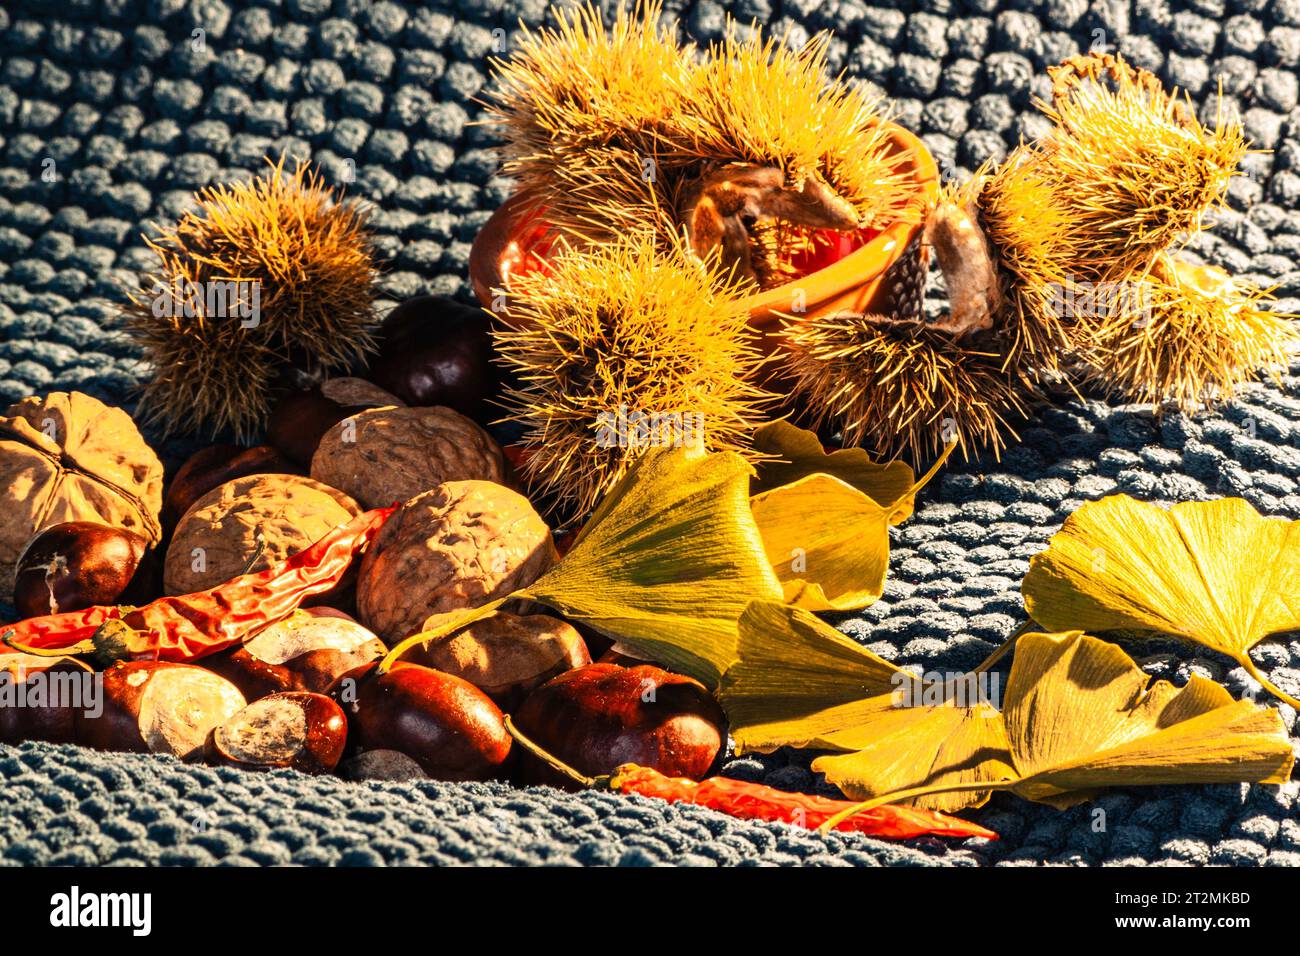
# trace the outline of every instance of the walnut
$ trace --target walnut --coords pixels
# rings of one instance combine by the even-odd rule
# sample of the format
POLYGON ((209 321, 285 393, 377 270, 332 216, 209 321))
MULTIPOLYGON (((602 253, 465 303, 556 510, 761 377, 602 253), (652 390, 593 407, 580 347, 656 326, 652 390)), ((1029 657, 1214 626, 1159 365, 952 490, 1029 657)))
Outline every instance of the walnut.
POLYGON ((481 689, 505 710, 516 706, 528 692, 560 673, 591 663, 586 643, 574 627, 557 618, 542 614, 517 615, 500 612, 461 630, 412 649, 402 659, 437 669, 468 681, 481 689))
POLYGON ((357 606, 363 622, 390 644, 419 631, 429 615, 481 605, 532 583, 559 559, 549 529, 524 496, 491 481, 448 481, 406 502, 385 524, 362 560, 357 582, 357 606))
POLYGON ((260 571, 302 550, 361 511, 357 503, 341 492, 306 477, 282 474, 258 474, 229 480, 198 499, 180 520, 166 554, 164 566, 164 590, 170 595, 189 593, 216 586, 246 571, 260 571))
POLYGON ((30 539, 44 528, 64 522, 87 521, 132 530, 156 545, 161 539, 160 513, 162 501, 163 467, 126 413, 81 393, 54 392, 44 397, 30 397, 10 406, 0 419, 0 602, 12 600, 17 559, 30 539))
POLYGON ((409 500, 443 482, 469 480, 504 481, 504 464, 501 450, 490 436, 472 420, 450 409, 436 406, 368 409, 338 423, 324 434, 312 460, 310 472, 315 479, 346 492, 367 508, 383 507, 409 500))

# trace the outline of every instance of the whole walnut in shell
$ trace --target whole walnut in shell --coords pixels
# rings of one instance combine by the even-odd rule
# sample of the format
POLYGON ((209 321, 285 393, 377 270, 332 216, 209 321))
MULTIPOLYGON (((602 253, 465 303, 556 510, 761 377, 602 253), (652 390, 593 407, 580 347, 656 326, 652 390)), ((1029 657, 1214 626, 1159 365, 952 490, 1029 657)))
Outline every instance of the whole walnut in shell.
POLYGON ((57 523, 85 521, 117 527, 141 534, 152 546, 161 540, 160 512, 162 503, 163 467, 144 440, 129 415, 82 393, 55 392, 43 397, 30 397, 12 405, 0 419, 0 601, 12 600, 16 561, 34 534, 57 523))
POLYGON ((429 615, 478 606, 530 584, 559 560, 549 529, 524 496, 491 481, 449 481, 408 501, 387 520, 363 558, 357 581, 357 606, 363 622, 390 644, 419 631, 429 615))
POLYGON ((335 424, 323 437, 311 461, 311 477, 348 493, 366 508, 383 507, 408 500, 444 482, 470 480, 501 482, 505 477, 502 450, 485 431, 472 420, 446 407, 391 407, 368 409, 335 424))
POLYGON ((170 595, 190 593, 216 586, 246 571, 260 571, 308 547, 333 529, 361 512, 355 501, 343 493, 306 477, 282 474, 259 474, 238 478, 222 484, 197 500, 178 523, 164 561, 164 591, 170 595))

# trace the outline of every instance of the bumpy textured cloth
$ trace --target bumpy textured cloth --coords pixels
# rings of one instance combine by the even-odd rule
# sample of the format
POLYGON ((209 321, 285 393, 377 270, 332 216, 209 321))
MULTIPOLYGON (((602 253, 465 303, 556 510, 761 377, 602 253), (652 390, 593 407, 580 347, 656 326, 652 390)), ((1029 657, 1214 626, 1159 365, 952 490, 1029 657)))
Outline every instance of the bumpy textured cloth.
MULTIPOLYGON (((466 263, 473 235, 510 186, 496 176, 488 132, 471 124, 494 44, 508 43, 518 21, 542 22, 542 0, 466 0, 421 6, 378 0, 271 0, 246 7, 220 0, 66 0, 26 4, 12 0, 0 7, 0 401, 54 389, 80 389, 125 405, 141 373, 114 306, 152 260, 139 235, 147 220, 176 217, 194 189, 257 170, 266 154, 306 155, 376 205, 387 300, 428 292, 467 296, 466 263)), ((775 864, 1300 863, 1300 824, 1292 817, 1297 789, 1229 786, 1118 791, 1064 814, 1002 795, 971 816, 1002 833, 1001 843, 918 841, 903 845, 740 822, 706 811, 605 794, 425 783, 354 784, 281 772, 263 776, 182 765, 172 760, 31 744, 0 750, 0 861, 7 863, 422 863, 775 864)), ((731 11, 797 37, 830 28, 832 66, 876 84, 948 168, 968 171, 1042 129, 1031 98, 1044 93, 1045 66, 1096 44, 1110 45, 1206 104, 1219 82, 1258 148, 1215 230, 1192 247, 1204 258, 1268 284, 1278 283, 1283 308, 1297 309, 1300 292, 1300 109, 1300 0, 933 0, 872 6, 862 0, 742 0, 731 11)), ((1300 367, 1280 384, 1251 388, 1226 407, 1192 419, 1089 399, 1042 412, 1001 460, 953 466, 923 497, 916 515, 898 529, 885 599, 843 628, 885 657, 931 670, 963 670, 977 663, 1023 616, 1018 584, 1030 557, 1079 503, 1117 490, 1163 502, 1240 494, 1265 513, 1300 518, 1300 367)), ((1178 681, 1200 672, 1243 694, 1253 687, 1241 668, 1170 642, 1129 647, 1152 674, 1178 681)), ((730 760, 725 772, 789 789, 818 789, 806 754, 730 760)), ((1300 640, 1264 644, 1254 656, 1284 690, 1300 694, 1300 640)), ((726 5, 669 3, 698 41, 720 36, 726 5)))

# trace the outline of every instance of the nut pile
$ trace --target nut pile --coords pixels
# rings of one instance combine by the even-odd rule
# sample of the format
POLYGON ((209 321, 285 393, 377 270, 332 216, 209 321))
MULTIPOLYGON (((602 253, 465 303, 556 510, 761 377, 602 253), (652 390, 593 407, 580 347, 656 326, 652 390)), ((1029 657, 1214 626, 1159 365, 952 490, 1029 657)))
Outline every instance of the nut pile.
POLYGON ((17 608, 19 626, 94 618, 96 640, 132 631, 117 612, 164 607, 183 617, 203 600, 213 607, 207 627, 239 633, 239 640, 178 658, 99 661, 92 655, 38 656, 35 648, 0 646, 0 742, 43 740, 173 756, 254 770, 288 768, 351 778, 548 779, 545 763, 514 744, 502 711, 527 712, 534 740, 590 770, 611 772, 618 754, 631 754, 676 773, 701 774, 714 764, 726 736, 721 715, 702 685, 649 666, 632 668, 619 688, 615 663, 594 664, 587 637, 561 618, 513 605, 430 643, 385 669, 379 663, 395 642, 421 631, 430 616, 480 606, 535 582, 560 559, 551 530, 528 498, 513 486, 506 456, 484 427, 496 380, 487 362, 485 325, 461 307, 426 297, 396 311, 392 349, 382 349, 369 378, 345 377, 284 394, 268 421, 264 445, 213 444, 197 451, 164 482, 163 466, 127 413, 75 392, 28 398, 0 416, 0 594, 17 608), (383 522, 350 556, 334 554, 341 530, 374 514, 383 522), (308 568, 343 561, 327 587, 305 587, 308 568), (683 684, 694 687, 694 696, 677 693, 641 693, 683 684), (78 694, 46 694, 55 685, 78 694), (294 586, 306 599, 283 597, 294 586))

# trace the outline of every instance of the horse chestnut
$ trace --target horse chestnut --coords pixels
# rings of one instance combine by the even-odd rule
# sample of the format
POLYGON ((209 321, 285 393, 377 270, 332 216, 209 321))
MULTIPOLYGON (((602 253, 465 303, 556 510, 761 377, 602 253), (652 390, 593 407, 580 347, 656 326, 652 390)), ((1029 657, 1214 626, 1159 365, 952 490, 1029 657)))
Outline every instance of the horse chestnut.
POLYGON ((23 617, 32 617, 79 610, 98 605, 132 604, 150 600, 157 580, 157 570, 146 539, 133 531, 90 522, 78 521, 52 525, 33 537, 18 559, 14 587, 14 603, 23 617))
POLYGON ((401 303, 387 316, 381 328, 379 353, 370 363, 369 378, 413 406, 446 406, 480 421, 485 413, 485 402, 497 392, 498 374, 491 360, 493 349, 488 316, 481 310, 441 297, 423 296, 401 303))
MULTIPOLYGON (((622 764, 635 763, 674 777, 702 778, 712 766, 725 742, 724 714, 705 688, 695 681, 648 664, 628 667, 596 663, 561 674, 528 695, 514 719, 521 732, 563 762, 589 777, 609 774, 622 764)), ((520 775, 524 782, 572 788, 575 784, 528 753, 521 758, 520 775)))
POLYGON ((215 729, 207 742, 206 755, 209 761, 252 770, 290 768, 309 773, 327 773, 335 768, 343 754, 347 735, 347 723, 343 712, 336 702, 320 694, 297 692, 272 694, 246 706, 215 729))
POLYGON ((482 690, 504 709, 510 710, 530 691, 560 673, 591 663, 586 643, 576 629, 562 620, 543 614, 517 615, 499 612, 461 630, 413 648, 406 656, 409 661, 422 664, 467 680, 482 690))
POLYGON ((315 607, 300 610, 289 618, 266 627, 248 641, 232 650, 203 659, 202 665, 228 679, 251 701, 279 692, 298 691, 325 693, 341 675, 383 655, 387 649, 378 637, 345 614, 329 608, 315 607))
POLYGON ((368 406, 339 404, 324 396, 318 386, 308 390, 288 393, 277 403, 268 420, 267 437, 270 443, 298 467, 308 468, 323 435, 335 424, 364 410, 368 406))
POLYGON ((201 756, 210 732, 245 706, 245 700, 235 686, 215 673, 194 665, 157 661, 118 662, 103 672, 102 709, 97 716, 77 715, 76 741, 98 749, 172 754, 183 759, 201 756))
POLYGON ((413 759, 430 778, 451 781, 482 780, 497 776, 510 753, 512 741, 500 710, 483 692, 463 679, 418 665, 399 662, 382 675, 374 663, 357 668, 340 678, 330 695, 343 706, 349 721, 349 748, 358 751, 382 750, 399 752, 413 759))
POLYGON ((76 740, 76 710, 93 711, 97 703, 86 690, 85 679, 93 677, 86 667, 69 658, 53 658, 12 652, 0 654, 0 743, 14 743, 30 740, 66 743, 76 740))

